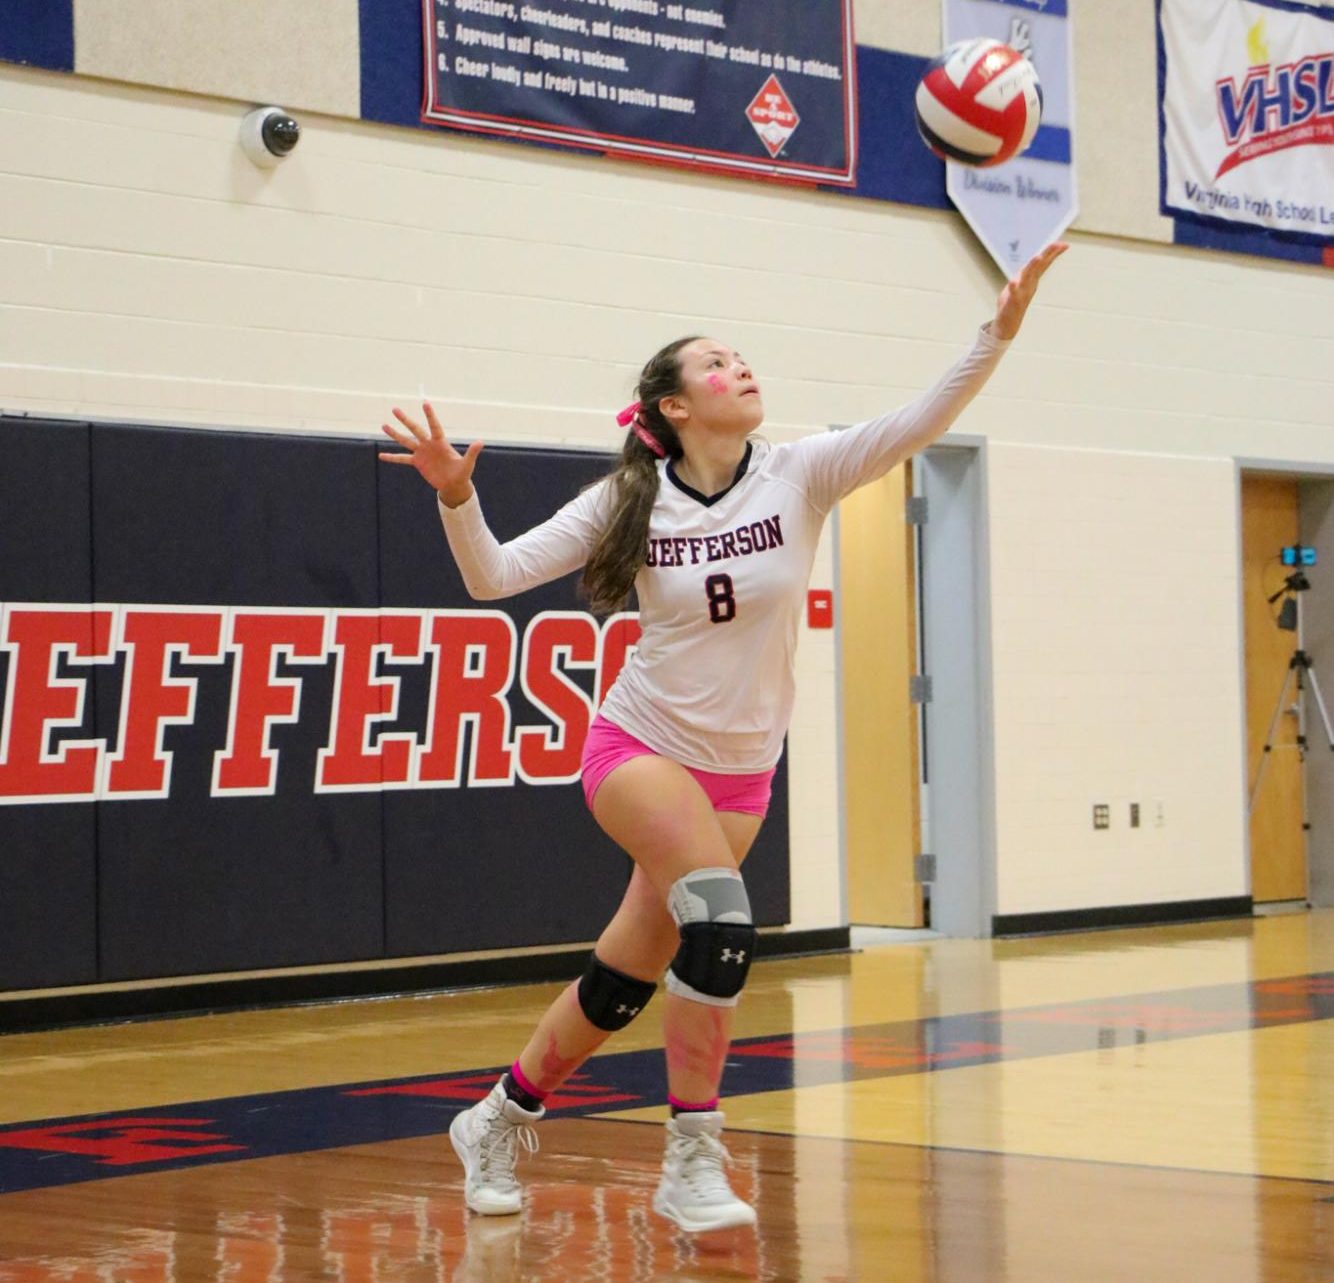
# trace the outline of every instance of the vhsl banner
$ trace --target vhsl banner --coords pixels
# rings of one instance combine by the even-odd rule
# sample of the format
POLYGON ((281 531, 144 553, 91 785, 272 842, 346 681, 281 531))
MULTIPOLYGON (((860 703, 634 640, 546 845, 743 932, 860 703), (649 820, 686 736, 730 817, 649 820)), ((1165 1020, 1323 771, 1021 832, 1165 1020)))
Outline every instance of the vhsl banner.
POLYGON ((1334 235, 1334 14, 1288 0, 1158 0, 1162 110, 1162 210, 1169 214, 1210 218, 1330 242, 1334 235))
POLYGON ((1073 92, 1070 19, 1067 0, 944 0, 943 27, 947 45, 981 36, 996 38, 1030 58, 1039 75, 1043 99, 1042 121, 1029 149, 1022 155, 993 168, 975 168, 947 162, 947 194, 1004 273, 1011 276, 1025 261, 1060 235, 1075 218, 1078 208, 1075 170, 1072 156, 1073 92))

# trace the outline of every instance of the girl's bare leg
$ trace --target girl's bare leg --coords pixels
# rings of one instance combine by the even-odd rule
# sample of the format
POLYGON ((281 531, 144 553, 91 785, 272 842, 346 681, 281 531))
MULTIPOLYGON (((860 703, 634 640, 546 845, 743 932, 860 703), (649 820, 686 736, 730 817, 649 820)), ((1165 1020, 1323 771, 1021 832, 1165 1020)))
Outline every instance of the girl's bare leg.
MULTIPOLYGON (((736 1008, 707 1006, 667 992, 664 996, 663 1029, 670 1095, 678 1101, 690 1103, 705 1103, 717 1099, 725 1061, 730 1045, 736 1008)), ((716 813, 738 865, 743 861, 759 831, 762 817, 738 812, 716 813)), ((679 944, 679 932, 673 946, 679 944)))
MULTIPOLYGON (((596 944, 594 952, 603 963, 637 979, 657 983, 677 948, 677 928, 641 870, 636 867, 618 910, 596 944)), ((562 991, 544 1014, 516 1062, 525 1078, 543 1094, 552 1092, 585 1062, 611 1035, 588 1020, 579 1003, 577 980, 562 991)))
MULTIPOLYGON (((705 793, 686 770, 663 758, 636 758, 615 769, 599 788, 594 809, 599 823, 637 862, 621 905, 596 946, 597 960, 651 989, 677 951, 680 932, 666 905, 674 881, 697 869, 736 869, 759 829, 759 817, 738 814, 716 815, 705 793)), ((722 1115, 715 1109, 719 1083, 731 1035, 733 1008, 665 994, 664 1025, 670 1096, 696 1110, 669 1122, 662 1178, 653 1199, 654 1210, 690 1232, 755 1223, 755 1211, 732 1193, 723 1170, 722 1115)), ((487 1215, 513 1215, 522 1209, 522 1193, 513 1173, 519 1145, 534 1148, 537 1140, 527 1128, 539 1101, 561 1085, 609 1036, 584 1015, 577 982, 561 993, 542 1018, 510 1075, 481 1102, 456 1116, 450 1126, 450 1140, 465 1169, 464 1199, 470 1210, 487 1215)), ((641 1001, 632 984, 615 982, 609 1002, 641 1001)))
MULTIPOLYGON (((657 983, 679 947, 679 931, 666 906, 667 891, 676 879, 695 868, 739 866, 759 831, 761 817, 733 812, 715 813, 702 790, 684 769, 665 759, 644 757, 625 763, 609 775, 595 796, 595 814, 603 828, 637 860, 623 901, 594 948, 597 958, 633 978, 657 983)), ((664 997, 664 1028, 670 1093, 679 1100, 700 1103, 715 1099, 731 1035, 733 1008, 707 1006, 668 993, 664 997)), ((545 1013, 517 1061, 524 1077, 544 1095, 559 1086, 611 1035, 589 1022, 578 1002, 576 982, 563 991, 545 1013)))

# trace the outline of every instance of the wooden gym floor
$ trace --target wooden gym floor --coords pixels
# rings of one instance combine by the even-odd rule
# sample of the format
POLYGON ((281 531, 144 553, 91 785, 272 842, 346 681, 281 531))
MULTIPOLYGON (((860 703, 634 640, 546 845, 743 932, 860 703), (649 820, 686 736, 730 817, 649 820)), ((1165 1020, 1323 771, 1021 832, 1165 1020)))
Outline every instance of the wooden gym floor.
POLYGON ((462 1205, 459 1170, 443 1134, 454 1111, 486 1090, 559 986, 469 992, 65 1030, 0 1038, 0 1283, 254 1283, 314 1279, 359 1283, 706 1280, 910 1280, 922 1283, 1160 1280, 1329 1283, 1334 1277, 1334 910, 1200 925, 994 942, 945 940, 872 948, 858 954, 759 963, 752 972, 724 1082, 734 1185, 758 1204, 760 1228, 688 1238, 649 1211, 661 1149, 662 1071, 654 1007, 561 1094, 540 1130, 541 1151, 520 1164, 529 1202, 522 1218, 471 1218, 462 1205))

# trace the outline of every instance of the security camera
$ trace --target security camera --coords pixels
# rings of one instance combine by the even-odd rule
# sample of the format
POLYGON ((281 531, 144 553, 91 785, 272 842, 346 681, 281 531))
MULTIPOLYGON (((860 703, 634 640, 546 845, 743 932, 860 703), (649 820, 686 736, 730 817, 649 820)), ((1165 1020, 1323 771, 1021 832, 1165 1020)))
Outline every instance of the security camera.
POLYGON ((296 147, 300 137, 300 126, 296 119, 279 107, 270 106, 253 109, 242 120, 240 134, 241 147, 252 162, 261 167, 273 167, 296 147))

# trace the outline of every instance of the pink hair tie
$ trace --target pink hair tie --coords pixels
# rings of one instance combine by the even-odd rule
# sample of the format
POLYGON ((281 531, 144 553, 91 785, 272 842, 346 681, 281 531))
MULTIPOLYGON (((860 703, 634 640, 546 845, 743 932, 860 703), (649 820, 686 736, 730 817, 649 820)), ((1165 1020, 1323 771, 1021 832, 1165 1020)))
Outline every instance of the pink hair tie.
POLYGON ((617 422, 621 427, 629 426, 640 441, 657 457, 665 459, 667 455, 666 450, 648 430, 643 422, 641 412, 641 403, 637 400, 617 414, 617 422))

